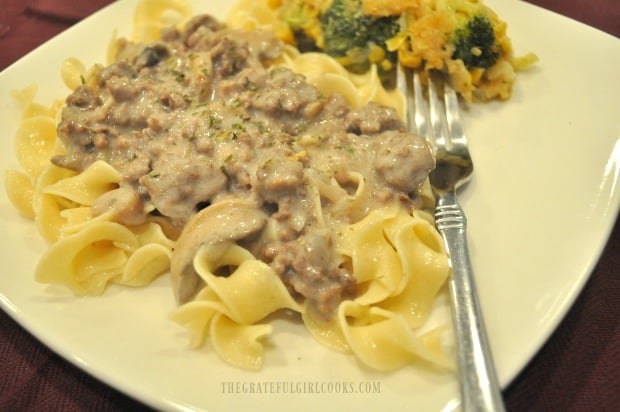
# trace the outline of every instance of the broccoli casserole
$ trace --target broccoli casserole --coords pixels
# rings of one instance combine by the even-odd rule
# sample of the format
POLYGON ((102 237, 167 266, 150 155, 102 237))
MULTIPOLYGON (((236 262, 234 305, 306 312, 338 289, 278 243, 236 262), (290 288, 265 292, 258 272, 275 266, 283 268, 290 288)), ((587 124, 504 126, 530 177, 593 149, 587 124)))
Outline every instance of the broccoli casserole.
POLYGON ((478 0, 260 0, 265 7, 261 10, 272 12, 280 23, 272 29, 286 42, 293 44, 303 51, 323 51, 336 59, 352 72, 364 72, 374 64, 386 84, 390 83, 396 62, 400 61, 403 65, 424 72, 438 70, 446 72, 457 91, 468 101, 506 100, 510 97, 515 79, 515 72, 536 62, 536 56, 531 53, 517 58, 513 53, 511 41, 507 34, 507 24, 490 8, 478 0))

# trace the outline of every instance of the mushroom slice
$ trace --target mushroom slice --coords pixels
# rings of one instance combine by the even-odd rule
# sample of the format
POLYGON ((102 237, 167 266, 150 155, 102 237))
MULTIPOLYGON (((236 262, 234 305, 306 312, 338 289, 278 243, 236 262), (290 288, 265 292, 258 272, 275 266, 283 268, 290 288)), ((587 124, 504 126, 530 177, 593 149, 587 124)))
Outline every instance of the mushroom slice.
POLYGON ((222 242, 240 240, 260 231, 266 224, 268 217, 256 204, 247 200, 233 199, 218 202, 200 211, 187 223, 177 241, 171 260, 171 275, 173 290, 178 304, 182 304, 191 300, 201 288, 204 283, 194 269, 193 260, 197 252, 203 245, 210 244, 215 245, 222 242))

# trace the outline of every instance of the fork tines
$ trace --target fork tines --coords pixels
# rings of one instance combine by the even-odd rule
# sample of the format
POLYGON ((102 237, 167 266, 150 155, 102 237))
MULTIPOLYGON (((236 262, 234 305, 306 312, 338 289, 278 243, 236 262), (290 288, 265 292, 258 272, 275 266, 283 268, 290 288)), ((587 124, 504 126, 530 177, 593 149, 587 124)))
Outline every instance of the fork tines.
POLYGON ((425 73, 424 80, 419 72, 410 70, 399 64, 397 75, 397 86, 407 99, 407 123, 409 131, 426 137, 432 145, 438 159, 444 159, 449 157, 452 161, 460 164, 461 170, 459 184, 466 180, 473 168, 469 152, 460 114, 459 101, 457 94, 444 73, 439 72, 425 73), (428 83, 427 88, 423 83, 428 83))
POLYGON ((424 92, 425 88, 419 72, 410 70, 399 64, 397 74, 397 86, 406 98, 407 104, 407 124, 410 131, 426 137, 433 142, 437 139, 445 139, 444 134, 446 130, 454 137, 461 138, 464 134, 460 117, 458 97, 454 89, 442 74, 436 73, 429 73, 427 77, 428 86, 426 95, 424 92), (427 121, 430 120, 430 128, 427 121), (441 97, 443 96, 443 103, 441 97))

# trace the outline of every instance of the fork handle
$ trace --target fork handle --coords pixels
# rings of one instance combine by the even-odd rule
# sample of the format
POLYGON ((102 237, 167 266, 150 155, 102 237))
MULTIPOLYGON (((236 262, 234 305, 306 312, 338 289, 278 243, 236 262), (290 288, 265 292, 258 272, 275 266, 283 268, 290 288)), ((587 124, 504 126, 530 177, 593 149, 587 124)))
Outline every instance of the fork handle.
POLYGON ((452 305, 452 315, 456 337, 457 359, 459 371, 462 408, 464 412, 477 411, 505 411, 500 388, 496 374, 480 306, 469 255, 466 232, 467 220, 454 192, 438 195, 435 213, 436 225, 443 238, 453 272, 449 282, 452 305))

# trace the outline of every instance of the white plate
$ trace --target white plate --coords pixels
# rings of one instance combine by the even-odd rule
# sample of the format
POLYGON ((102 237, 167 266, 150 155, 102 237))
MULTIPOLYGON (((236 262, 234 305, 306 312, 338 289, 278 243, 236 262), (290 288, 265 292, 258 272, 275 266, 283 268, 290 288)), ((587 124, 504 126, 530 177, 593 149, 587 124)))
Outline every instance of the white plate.
MULTIPOLYGON (((471 250, 487 324, 501 382, 505 385, 520 371, 556 327, 583 286, 608 237, 620 203, 618 180, 620 165, 620 85, 617 71, 620 66, 620 41, 611 36, 519 1, 487 1, 509 24, 509 32, 517 52, 535 51, 541 59, 536 68, 519 75, 511 102, 472 106, 466 114, 466 125, 476 166, 474 180, 461 196, 469 218, 471 250)), ((165 317, 174 305, 166 276, 142 291, 112 288, 103 297, 77 299, 33 282, 33 268, 45 246, 32 224, 19 216, 9 203, 2 186, 0 201, 0 261, 4 267, 0 279, 0 301, 2 308, 53 350, 107 383, 158 409, 289 411, 299 408, 305 410, 340 411, 344 404, 352 411, 397 410, 405 404, 416 410, 452 410, 458 406, 456 379, 410 368, 389 375, 366 371, 351 358, 322 349, 294 321, 278 320, 273 338, 275 348, 267 352, 267 366, 259 373, 249 373, 226 366, 211 353, 187 350, 184 332, 165 317)), ((59 77, 59 66, 67 56, 77 56, 88 64, 103 60, 109 37, 92 33, 129 33, 134 0, 115 3, 57 37, 0 74, 1 165, 16 168, 11 140, 18 124, 19 111, 7 92, 37 82, 40 91, 37 99, 43 103, 67 93, 59 77)), ((196 10, 223 16, 230 2, 222 0, 196 3, 196 10)))

